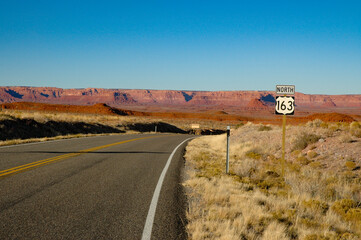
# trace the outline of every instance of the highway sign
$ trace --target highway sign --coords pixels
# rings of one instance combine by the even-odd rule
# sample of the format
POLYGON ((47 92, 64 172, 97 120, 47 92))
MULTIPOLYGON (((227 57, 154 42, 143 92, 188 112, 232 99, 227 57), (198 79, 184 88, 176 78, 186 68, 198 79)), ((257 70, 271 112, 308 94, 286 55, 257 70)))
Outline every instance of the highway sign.
POLYGON ((191 128, 194 129, 199 129, 200 127, 200 125, 198 124, 191 124, 191 128))
POLYGON ((282 177, 284 177, 285 159, 285 147, 286 125, 286 115, 294 115, 295 105, 295 97, 294 99, 295 91, 295 85, 276 85, 276 97, 276 101, 275 114, 282 115, 283 115, 282 119, 282 159, 281 157, 282 163, 282 177))
POLYGON ((290 96, 276 96, 276 104, 275 113, 279 115, 294 115, 295 105, 294 101, 295 103, 294 97, 290 96))
POLYGON ((294 95, 295 93, 295 85, 276 85, 276 95, 294 95))

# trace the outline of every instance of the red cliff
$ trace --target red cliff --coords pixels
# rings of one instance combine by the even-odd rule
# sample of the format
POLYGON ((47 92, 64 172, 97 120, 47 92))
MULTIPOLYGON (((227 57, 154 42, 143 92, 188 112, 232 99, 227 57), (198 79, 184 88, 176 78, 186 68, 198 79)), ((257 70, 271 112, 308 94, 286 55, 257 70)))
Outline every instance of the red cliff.
MULTIPOLYGON (((145 107, 150 106, 192 109, 203 107, 210 108, 220 106, 223 108, 242 109, 252 108, 257 109, 261 109, 274 106, 275 100, 275 94, 271 91, 190 91, 168 90, 106 89, 95 88, 77 89, 66 89, 47 87, 0 87, 0 103, 21 102, 33 102, 63 104, 90 105, 98 103, 104 103, 110 106, 117 107, 129 106, 128 108, 135 106, 141 106, 145 107)), ((296 101, 296 106, 305 109, 327 109, 332 108, 332 112, 336 108, 342 108, 353 109, 361 112, 361 94, 353 95, 311 95, 300 93, 296 93, 295 97, 296 101)))

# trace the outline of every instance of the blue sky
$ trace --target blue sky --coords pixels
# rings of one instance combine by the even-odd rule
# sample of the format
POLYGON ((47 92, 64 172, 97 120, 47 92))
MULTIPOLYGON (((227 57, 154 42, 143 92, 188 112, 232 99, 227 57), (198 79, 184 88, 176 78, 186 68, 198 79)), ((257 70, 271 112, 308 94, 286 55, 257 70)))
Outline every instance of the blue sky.
POLYGON ((263 1, 259 0, 219 1, 84 1, 34 1, 0 0, 0 86, 47 86, 67 88, 85 88, 89 87, 106 88, 197 90, 274 90, 276 84, 295 84, 297 91, 309 94, 361 94, 361 0, 319 1, 263 1))

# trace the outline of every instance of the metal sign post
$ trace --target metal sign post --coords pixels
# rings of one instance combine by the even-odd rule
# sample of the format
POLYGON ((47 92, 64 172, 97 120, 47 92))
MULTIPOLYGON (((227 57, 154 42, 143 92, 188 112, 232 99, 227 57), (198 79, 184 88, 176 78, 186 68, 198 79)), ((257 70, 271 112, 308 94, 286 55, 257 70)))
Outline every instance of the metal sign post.
POLYGON ((286 115, 283 115, 282 133, 282 161, 281 159, 282 163, 282 169, 281 174, 283 178, 284 176, 285 160, 285 143, 286 127, 286 115))
POLYGON ((196 134, 198 132, 196 131, 200 129, 200 124, 193 123, 192 125, 191 123, 191 126, 193 134, 196 134))
POLYGON ((229 174, 229 147, 230 131, 230 126, 227 126, 227 146, 226 161, 226 174, 229 174))
POLYGON ((282 169, 281 173, 283 178, 284 176, 285 160, 285 146, 286 124, 286 115, 294 115, 295 105, 295 100, 294 96, 295 92, 295 86, 293 85, 277 85, 276 88, 276 95, 283 95, 281 96, 276 96, 276 101, 275 114, 279 115, 283 115, 282 120, 282 160, 281 158, 282 164, 282 169), (291 95, 293 96, 288 96, 291 95))

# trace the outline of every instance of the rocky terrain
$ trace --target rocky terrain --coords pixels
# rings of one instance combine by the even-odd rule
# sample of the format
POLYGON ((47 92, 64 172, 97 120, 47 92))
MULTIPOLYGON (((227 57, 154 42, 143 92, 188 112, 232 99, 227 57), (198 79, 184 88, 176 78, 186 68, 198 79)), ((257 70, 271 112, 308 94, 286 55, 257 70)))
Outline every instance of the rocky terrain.
MULTIPOLYGON (((233 125, 248 122, 274 124, 278 125, 281 124, 280 117, 277 115, 271 114, 267 115, 267 111, 262 113, 266 115, 257 115, 250 117, 240 114, 229 114, 223 111, 188 112, 159 111, 155 112, 133 111, 111 107, 103 103, 99 103, 92 105, 75 105, 53 104, 40 103, 22 102, 15 102, 13 103, 6 103, 0 104, 0 110, 5 111, 16 111, 51 113, 68 113, 92 115, 132 116, 136 117, 164 119, 180 119, 199 122, 200 121, 222 122, 233 125)), ((345 122, 349 123, 361 119, 360 115, 351 116, 346 114, 338 113, 315 113, 304 116, 292 116, 288 118, 287 122, 292 125, 303 124, 318 119, 327 122, 345 122)), ((266 107, 263 105, 258 108, 254 107, 248 107, 247 109, 252 112, 259 112, 266 107)))
MULTIPOLYGON (((143 107, 148 110, 150 106, 176 108, 185 110, 204 109, 211 109, 240 111, 243 110, 272 111, 275 101, 275 93, 272 91, 189 91, 167 90, 145 90, 123 89, 101 89, 97 88, 75 89, 67 89, 47 87, 0 87, 0 103, 23 102, 55 103, 62 104, 92 105, 98 103, 104 103, 110 106, 117 107, 143 107)), ((352 113, 361 114, 361 94, 353 95, 310 95, 297 92, 295 96, 296 100, 296 109, 307 111, 317 110, 318 111, 352 113)))

